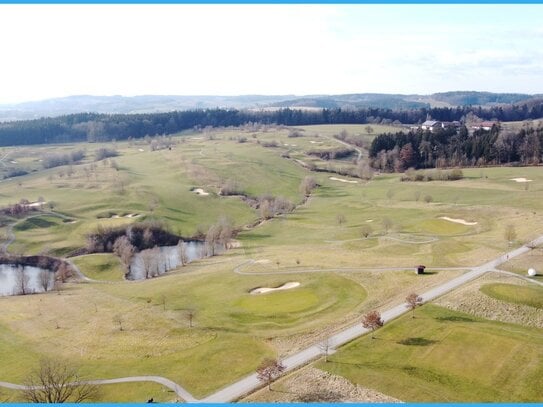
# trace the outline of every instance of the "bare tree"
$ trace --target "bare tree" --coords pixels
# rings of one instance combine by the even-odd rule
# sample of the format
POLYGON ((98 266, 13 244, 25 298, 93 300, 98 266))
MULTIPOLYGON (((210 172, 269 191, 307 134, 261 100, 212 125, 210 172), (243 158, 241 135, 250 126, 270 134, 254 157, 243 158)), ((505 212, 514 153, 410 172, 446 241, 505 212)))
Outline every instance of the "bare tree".
POLYGON ((16 284, 17 294, 24 295, 28 294, 30 293, 29 284, 30 277, 25 270, 24 266, 19 265, 17 268, 16 273, 16 284))
POLYGON ((166 297, 163 293, 160 297, 160 303, 161 303, 163 307, 163 311, 167 310, 166 309, 166 297))
POLYGON ((213 224, 208 230, 206 234, 206 245, 208 248, 208 255, 210 256, 214 256, 215 254, 215 247, 217 243, 218 243, 220 239, 221 229, 220 225, 216 224, 213 224))
POLYGON ((406 307, 411 310, 413 311, 412 318, 415 318, 415 308, 418 306, 422 305, 423 301, 422 297, 415 293, 410 293, 406 298, 406 307))
POLYGON ((118 324, 120 332, 121 331, 123 331, 123 325, 122 327, 123 319, 121 314, 116 314, 113 318, 113 322, 117 324, 118 324))
POLYGON ((71 269, 70 268, 65 262, 61 262, 57 269, 56 274, 56 279, 63 283, 65 283, 72 275, 71 269))
POLYGON ((382 219, 382 224, 385 230, 385 234, 388 234, 389 230, 392 228, 393 224, 392 220, 390 218, 386 217, 382 219))
POLYGON ((383 326, 384 322, 381 317, 380 313, 378 311, 374 310, 375 311, 371 311, 364 315, 362 319, 362 323, 363 327, 367 329, 371 329, 372 333, 372 339, 374 339, 374 331, 378 328, 383 326))
POLYGON ((129 238, 124 235, 115 240, 113 247, 114 253, 118 255, 121 261, 126 268, 127 272, 129 272, 131 263, 135 252, 135 248, 130 242, 129 238))
POLYGON ((271 390, 271 385, 272 381, 280 375, 286 368, 279 360, 275 359, 265 359, 258 367, 256 370, 258 380, 262 382, 267 384, 269 390, 271 390))
POLYGON ((218 242, 226 249, 228 248, 228 244, 232 238, 234 234, 234 226, 232 220, 223 216, 219 221, 219 225, 220 229, 218 242))
POLYGON ((316 188, 317 184, 314 178, 310 176, 307 176, 301 181, 300 186, 300 192, 302 192, 305 196, 309 196, 311 194, 312 190, 316 188))
POLYGON ((373 231, 372 227, 368 224, 363 224, 360 229, 361 234, 364 238, 368 238, 371 234, 373 231))
POLYGON ((510 246, 513 242, 517 237, 517 235, 515 227, 513 224, 508 224, 505 229, 504 234, 505 239, 508 243, 510 246))
POLYGON ((260 203, 259 207, 260 217, 263 219, 269 219, 273 217, 274 215, 272 205, 271 205, 269 200, 262 200, 260 203))
POLYGON ((23 397, 27 402, 36 403, 62 403, 67 402, 78 403, 89 400, 94 400, 97 396, 97 386, 82 380, 77 369, 57 360, 49 359, 44 359, 40 361, 39 368, 30 374, 25 382, 26 387, 23 391, 23 397))
POLYGON ((51 278, 51 272, 47 270, 41 270, 39 274, 39 281, 40 285, 43 289, 44 292, 47 292, 49 289, 51 278))
POLYGON ((140 252, 140 255, 146 279, 154 277, 158 274, 158 263, 160 251, 159 247, 156 247, 152 249, 146 249, 140 252))
POLYGON ((190 308, 185 311, 185 313, 186 317, 189 323, 189 327, 192 328, 193 326, 193 321, 196 315, 196 311, 195 308, 190 308))
POLYGON ((183 266, 187 264, 188 262, 188 257, 186 243, 181 240, 179 240, 177 247, 180 263, 183 266))
POLYGON ((154 243, 154 239, 152 231, 151 232, 150 228, 146 228, 143 233, 143 241, 144 245, 146 248, 150 248, 152 247, 154 243))
POLYGON ((320 350, 324 356, 324 361, 327 362, 328 362, 328 355, 329 355, 332 348, 332 343, 330 338, 327 338, 318 344, 318 346, 320 350))

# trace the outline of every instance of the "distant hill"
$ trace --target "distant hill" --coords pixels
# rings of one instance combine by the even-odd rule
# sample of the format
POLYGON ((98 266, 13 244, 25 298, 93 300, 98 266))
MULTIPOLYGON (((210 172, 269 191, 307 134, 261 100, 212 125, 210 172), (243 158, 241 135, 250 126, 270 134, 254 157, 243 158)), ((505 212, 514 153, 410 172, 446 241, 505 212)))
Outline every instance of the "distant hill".
POLYGON ((510 104, 531 104, 535 100, 543 98, 543 95, 534 95, 510 93, 498 93, 467 91, 456 91, 425 95, 408 95, 371 93, 332 95, 309 95, 305 96, 283 95, 203 96, 148 95, 131 97, 119 96, 101 96, 81 95, 8 105, 0 105, 0 121, 21 120, 64 115, 84 112, 129 114, 136 113, 153 113, 199 109, 220 108, 250 109, 289 108, 333 108, 350 109, 371 108, 401 110, 406 110, 436 107, 448 107, 472 105, 485 107, 510 104))

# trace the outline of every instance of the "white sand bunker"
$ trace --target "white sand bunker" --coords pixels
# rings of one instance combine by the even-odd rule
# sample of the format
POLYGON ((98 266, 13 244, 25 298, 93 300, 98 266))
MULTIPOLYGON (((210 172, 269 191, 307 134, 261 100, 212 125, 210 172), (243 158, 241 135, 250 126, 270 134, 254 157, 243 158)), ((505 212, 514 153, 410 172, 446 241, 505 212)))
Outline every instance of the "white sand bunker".
POLYGON ((374 221, 373 219, 369 219, 365 221, 367 222, 365 223, 370 223, 374 221))
POLYGON ((143 152, 144 152, 144 149, 140 148, 139 147, 138 151, 143 152))
POLYGON ((449 218, 451 217, 449 217, 444 216, 439 218, 447 221, 462 224, 468 226, 476 225, 479 222, 470 222, 463 219, 449 218))
POLYGON ((310 143, 313 144, 321 144, 324 142, 320 141, 315 141, 311 140, 310 143))
POLYGON ((328 178, 331 180, 347 183, 358 183, 358 181, 354 180, 349 180, 333 177, 328 178))
POLYGON ((126 218, 135 218, 141 216, 141 215, 136 213, 133 213, 125 215, 126 218))
POLYGON ((205 191, 201 188, 197 188, 192 191, 198 195, 206 196, 210 194, 209 193, 205 191))
POLYGON ((39 207, 47 203, 48 202, 45 201, 41 202, 35 202, 27 204, 25 205, 28 207, 39 207))
POLYGON ((519 178, 513 178, 509 180, 514 181, 520 183, 532 182, 533 180, 522 177, 517 177, 519 178))
POLYGON ((254 264, 268 264, 272 262, 268 259, 260 259, 262 260, 258 260, 254 261, 254 264))
POLYGON ((261 294, 279 290, 285 290, 294 288, 300 286, 300 282, 287 282, 279 287, 273 288, 266 287, 262 287, 256 288, 250 291, 250 294, 261 294))

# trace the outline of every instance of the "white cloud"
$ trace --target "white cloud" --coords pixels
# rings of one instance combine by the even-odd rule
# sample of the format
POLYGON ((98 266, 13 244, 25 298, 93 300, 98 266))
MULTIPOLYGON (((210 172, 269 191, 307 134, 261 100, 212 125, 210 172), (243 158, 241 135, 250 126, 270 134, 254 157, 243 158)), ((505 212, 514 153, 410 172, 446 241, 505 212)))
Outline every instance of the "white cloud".
POLYGON ((366 92, 423 93, 461 88, 477 90, 484 81, 489 90, 502 90, 506 83, 508 91, 543 92, 543 82, 533 73, 542 67, 543 58, 538 45, 543 34, 539 24, 543 5, 517 9, 513 6, 439 5, 409 5, 405 6, 367 5, 343 6, 323 5, 0 5, 0 37, 6 39, 1 45, 3 62, 0 66, 0 103, 74 94, 202 94, 293 93, 298 94, 366 92), (493 76, 501 80, 493 85, 490 80, 493 76))

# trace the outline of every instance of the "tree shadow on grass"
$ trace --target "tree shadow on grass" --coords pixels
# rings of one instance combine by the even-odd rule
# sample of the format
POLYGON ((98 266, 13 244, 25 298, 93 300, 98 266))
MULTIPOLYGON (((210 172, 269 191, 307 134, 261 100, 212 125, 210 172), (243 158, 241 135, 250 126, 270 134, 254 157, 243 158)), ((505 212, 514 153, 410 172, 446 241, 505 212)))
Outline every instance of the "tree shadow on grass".
POLYGON ((399 344, 410 346, 427 346, 432 345, 436 343, 438 343, 438 341, 434 340, 432 340, 420 337, 410 337, 397 342, 399 344))

